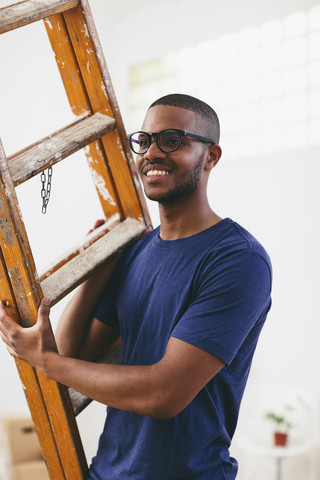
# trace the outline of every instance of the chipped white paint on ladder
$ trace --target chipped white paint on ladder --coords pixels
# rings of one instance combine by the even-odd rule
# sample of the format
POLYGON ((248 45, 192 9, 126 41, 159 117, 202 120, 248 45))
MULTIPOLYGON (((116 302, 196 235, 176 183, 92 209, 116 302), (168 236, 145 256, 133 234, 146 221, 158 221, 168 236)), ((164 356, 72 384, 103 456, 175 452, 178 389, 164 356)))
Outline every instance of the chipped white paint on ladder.
POLYGON ((53 27, 51 23, 50 18, 49 20, 48 18, 43 21, 48 25, 50 29, 53 29, 53 27))
POLYGON ((103 82, 102 80, 101 84, 101 88, 104 93, 106 98, 108 99, 108 95, 107 92, 106 87, 103 82))
POLYGON ((117 145, 118 149, 121 154, 122 158, 126 163, 127 161, 126 156, 124 151, 122 147, 122 144, 119 136, 117 139, 117 145))
POLYGON ((100 175, 94 170, 92 170, 92 174, 94 182, 100 194, 104 199, 105 200, 109 202, 109 204, 114 206, 116 205, 112 197, 106 187, 104 178, 100 175))
POLYGON ((89 39, 89 34, 88 29, 86 23, 84 23, 84 30, 83 28, 82 33, 84 33, 85 37, 88 37, 89 39))

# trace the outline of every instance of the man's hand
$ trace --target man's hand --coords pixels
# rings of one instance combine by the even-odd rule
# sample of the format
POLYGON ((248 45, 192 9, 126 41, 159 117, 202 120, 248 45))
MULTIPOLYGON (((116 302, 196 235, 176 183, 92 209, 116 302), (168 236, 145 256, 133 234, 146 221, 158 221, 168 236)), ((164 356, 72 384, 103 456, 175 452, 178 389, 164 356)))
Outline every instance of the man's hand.
POLYGON ((47 361, 50 354, 57 353, 57 349, 49 318, 50 308, 50 303, 49 299, 43 298, 38 311, 38 321, 33 327, 25 328, 17 324, 7 313, 2 301, 0 301, 0 335, 3 341, 6 343, 8 352, 13 356, 27 362, 41 371, 45 371, 47 361))
POLYGON ((92 228, 86 233, 89 234, 93 232, 93 231, 105 223, 105 220, 103 219, 99 219, 94 223, 93 228, 92 228))

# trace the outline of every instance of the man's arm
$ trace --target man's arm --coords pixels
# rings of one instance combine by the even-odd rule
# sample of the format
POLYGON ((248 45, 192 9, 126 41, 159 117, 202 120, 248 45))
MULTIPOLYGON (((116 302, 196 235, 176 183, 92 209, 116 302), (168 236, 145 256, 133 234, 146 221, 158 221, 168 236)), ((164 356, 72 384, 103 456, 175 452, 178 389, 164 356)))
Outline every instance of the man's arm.
POLYGON ((8 316, 2 303, 0 305, 0 335, 6 344, 10 354, 28 362, 48 377, 75 389, 88 396, 104 404, 128 411, 161 419, 168 419, 180 413, 209 381, 215 376, 224 365, 221 360, 209 353, 197 347, 172 337, 169 340, 164 357, 157 363, 153 365, 142 365, 134 366, 97 364, 82 360, 63 356, 56 349, 49 319, 49 307, 45 299, 40 305, 37 325, 27 329, 18 325, 8 316))
POLYGON ((119 335, 119 331, 106 325, 92 318, 92 313, 95 306, 104 287, 109 280, 118 258, 115 258, 104 266, 80 286, 69 302, 62 314, 55 332, 55 337, 58 350, 61 355, 88 359, 92 359, 100 353, 102 349, 107 347, 113 343, 119 335))

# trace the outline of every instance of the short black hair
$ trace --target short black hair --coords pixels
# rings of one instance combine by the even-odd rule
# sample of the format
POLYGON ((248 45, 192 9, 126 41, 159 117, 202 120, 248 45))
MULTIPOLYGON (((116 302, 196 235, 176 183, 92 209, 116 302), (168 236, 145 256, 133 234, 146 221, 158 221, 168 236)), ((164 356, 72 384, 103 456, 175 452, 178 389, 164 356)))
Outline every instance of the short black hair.
POLYGON ((197 98, 189 95, 177 93, 169 94, 162 97, 157 100, 150 105, 149 109, 159 105, 166 105, 181 108, 192 111, 199 115, 200 125, 201 129, 204 130, 201 134, 210 138, 217 144, 219 143, 220 133, 220 125, 218 117, 215 111, 208 104, 197 98))

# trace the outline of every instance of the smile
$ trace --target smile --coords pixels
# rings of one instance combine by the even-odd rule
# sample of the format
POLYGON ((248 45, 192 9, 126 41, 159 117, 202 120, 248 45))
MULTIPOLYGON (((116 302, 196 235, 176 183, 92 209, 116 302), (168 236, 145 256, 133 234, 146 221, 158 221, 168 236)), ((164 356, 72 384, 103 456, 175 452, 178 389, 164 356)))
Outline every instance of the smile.
POLYGON ((169 173, 168 171, 160 170, 149 170, 146 174, 147 177, 158 177, 168 175, 169 173))

